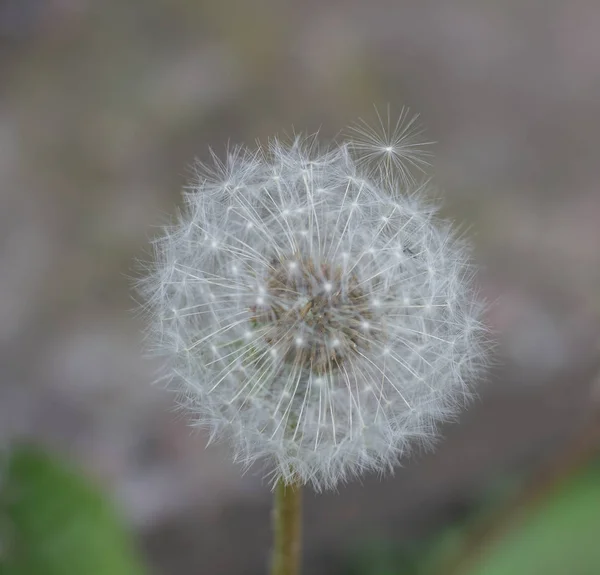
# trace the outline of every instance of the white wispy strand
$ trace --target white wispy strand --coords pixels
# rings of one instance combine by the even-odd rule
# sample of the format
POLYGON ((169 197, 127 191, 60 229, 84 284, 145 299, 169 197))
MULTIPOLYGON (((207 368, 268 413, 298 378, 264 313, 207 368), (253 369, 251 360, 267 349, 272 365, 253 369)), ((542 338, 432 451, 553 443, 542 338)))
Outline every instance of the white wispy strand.
POLYGON ((468 248, 436 214, 436 209, 425 199, 427 184, 416 185, 402 160, 411 159, 422 168, 420 148, 406 147, 407 138, 414 133, 414 124, 392 126, 392 137, 378 143, 376 132, 362 131, 365 138, 321 149, 314 138, 297 137, 289 145, 276 139, 255 151, 234 147, 222 162, 215 156, 213 166, 199 166, 178 221, 154 242, 155 258, 140 286, 150 320, 151 351, 165 358, 165 380, 180 393, 183 405, 194 415, 197 424, 209 428, 212 438, 229 437, 239 460, 248 465, 265 458, 271 463, 271 478, 310 483, 317 489, 329 488, 366 470, 389 471, 411 447, 432 441, 437 423, 453 416, 469 394, 469 386, 484 361, 482 306, 475 292, 468 248))

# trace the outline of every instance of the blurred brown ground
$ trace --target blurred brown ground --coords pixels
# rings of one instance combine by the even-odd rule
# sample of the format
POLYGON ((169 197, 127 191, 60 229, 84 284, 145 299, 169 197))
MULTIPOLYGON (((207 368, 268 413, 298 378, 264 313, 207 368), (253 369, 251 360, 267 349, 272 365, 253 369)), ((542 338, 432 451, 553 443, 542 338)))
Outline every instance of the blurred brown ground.
POLYGON ((140 327, 130 289, 134 258, 143 257, 147 240, 173 210, 194 158, 207 158, 209 145, 222 152, 227 142, 247 143, 293 127, 332 136, 358 117, 373 118, 373 105, 409 106, 420 113, 429 137, 436 140, 435 181, 444 191, 447 215, 469 226, 483 270, 481 280, 488 297, 496 302, 489 319, 499 333, 498 367, 479 389, 480 398, 457 424, 449 425, 436 453, 417 457, 389 479, 368 478, 332 494, 308 498, 306 516, 307 572, 319 575, 354 542, 378 534, 401 541, 424 533, 459 511, 502 474, 530 467, 549 455, 580 420, 597 367, 600 329, 600 3, 594 1, 510 0, 331 1, 267 0, 166 1, 0 0, 0 441, 31 438, 73 458, 108 489, 138 532, 157 573, 254 574, 263 571, 269 542, 269 491, 258 472, 241 476, 223 445, 204 450, 204 438, 172 412, 172 398, 150 385, 151 367, 140 359, 140 327))

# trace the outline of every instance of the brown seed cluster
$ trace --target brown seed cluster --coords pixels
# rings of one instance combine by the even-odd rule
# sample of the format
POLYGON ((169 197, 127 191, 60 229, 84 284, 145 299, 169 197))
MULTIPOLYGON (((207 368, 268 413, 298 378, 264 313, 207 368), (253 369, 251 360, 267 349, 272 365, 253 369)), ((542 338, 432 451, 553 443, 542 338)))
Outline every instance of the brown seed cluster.
POLYGON ((351 274, 344 276, 342 268, 325 263, 317 265, 310 259, 299 257, 273 261, 266 283, 266 294, 263 305, 253 306, 251 322, 255 329, 261 329, 266 342, 272 346, 275 354, 281 349, 282 359, 287 364, 308 369, 319 374, 338 370, 348 356, 367 349, 373 336, 369 331, 373 316, 366 294, 360 287, 357 277, 351 274))

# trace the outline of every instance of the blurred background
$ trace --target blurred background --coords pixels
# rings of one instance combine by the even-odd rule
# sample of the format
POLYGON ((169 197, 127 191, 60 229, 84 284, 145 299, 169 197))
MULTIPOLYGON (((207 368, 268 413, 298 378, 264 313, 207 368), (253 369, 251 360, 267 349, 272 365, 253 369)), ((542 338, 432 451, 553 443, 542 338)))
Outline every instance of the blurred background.
MULTIPOLYGON (((591 392, 600 365, 600 4, 594 0, 416 0, 263 0, 0 0, 0 443, 7 448, 27 440, 75 465, 116 504, 152 574, 263 574, 269 546, 270 491, 260 472, 241 474, 224 446, 205 448, 206 438, 173 411, 173 398, 150 384, 153 366, 140 358, 141 334, 131 288, 136 258, 147 257, 148 241, 175 208, 194 161, 209 158, 209 144, 220 155, 228 143, 249 143, 292 128, 333 136, 358 118, 374 119, 373 105, 419 111, 428 139, 435 140, 435 183, 444 190, 445 214, 465 225, 476 246, 484 293, 495 302, 488 319, 498 334, 497 365, 478 387, 479 398, 458 422, 447 426, 436 453, 418 454, 390 478, 367 477, 332 494, 305 497, 305 572, 317 575, 358 572, 353 554, 364 546, 399 549, 461 519, 499 482, 526 475, 553 459, 593 408, 591 392)), ((563 571, 575 575, 600 574, 598 569, 563 571)))

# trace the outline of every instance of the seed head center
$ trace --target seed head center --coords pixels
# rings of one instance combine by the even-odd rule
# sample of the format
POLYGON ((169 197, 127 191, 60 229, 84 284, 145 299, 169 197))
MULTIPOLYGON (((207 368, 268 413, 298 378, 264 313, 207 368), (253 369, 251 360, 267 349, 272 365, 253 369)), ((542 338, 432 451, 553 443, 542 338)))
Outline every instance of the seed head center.
POLYGON ((374 318, 367 296, 355 275, 346 273, 340 266, 334 266, 326 262, 315 263, 312 259, 299 256, 291 256, 282 260, 273 261, 265 281, 265 295, 260 305, 253 305, 251 322, 255 330, 259 330, 267 343, 279 352, 280 361, 292 366, 305 368, 319 374, 337 371, 348 358, 368 348, 372 333, 366 334, 365 326, 369 326, 374 318))

